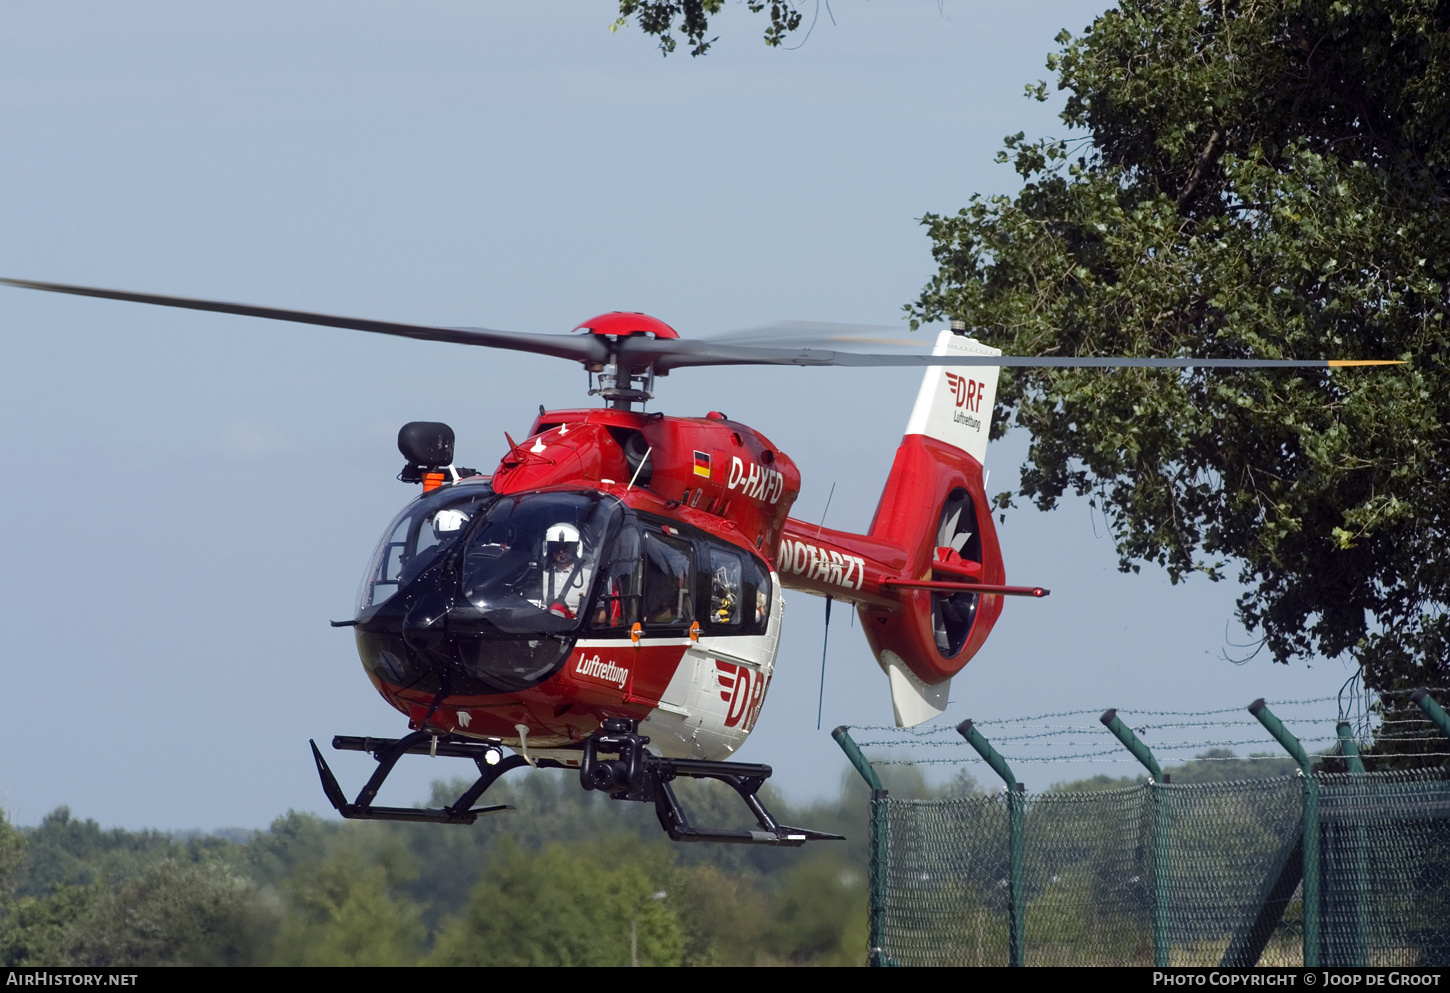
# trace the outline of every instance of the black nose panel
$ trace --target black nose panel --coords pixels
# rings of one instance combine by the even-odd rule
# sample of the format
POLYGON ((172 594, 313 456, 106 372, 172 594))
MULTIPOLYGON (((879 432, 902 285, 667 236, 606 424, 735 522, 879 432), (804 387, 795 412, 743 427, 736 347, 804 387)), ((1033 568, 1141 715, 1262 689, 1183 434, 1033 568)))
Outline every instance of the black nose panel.
POLYGON ((445 620, 450 606, 442 595, 436 592, 422 594, 407 612, 402 623, 402 635, 407 645, 417 651, 432 651, 442 647, 445 640, 445 620))

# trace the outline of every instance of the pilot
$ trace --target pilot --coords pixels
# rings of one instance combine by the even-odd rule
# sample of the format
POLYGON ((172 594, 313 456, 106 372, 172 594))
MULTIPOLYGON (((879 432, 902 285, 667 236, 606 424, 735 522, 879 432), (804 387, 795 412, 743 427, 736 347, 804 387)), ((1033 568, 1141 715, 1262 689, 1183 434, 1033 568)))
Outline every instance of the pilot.
POLYGON ((440 543, 455 535, 469 520, 468 513, 455 509, 442 509, 437 512, 432 519, 432 527, 434 532, 435 540, 440 543))
POLYGON ((417 535, 415 551, 403 561, 400 579, 401 584, 407 584, 435 559, 437 553, 444 543, 456 538, 469 519, 468 513, 456 509, 444 508, 425 520, 417 535))
POLYGON ((583 545, 578 529, 565 522, 548 527, 544 540, 544 560, 541 577, 542 605, 551 612, 567 618, 577 617, 588 582, 588 573, 583 564, 583 545))

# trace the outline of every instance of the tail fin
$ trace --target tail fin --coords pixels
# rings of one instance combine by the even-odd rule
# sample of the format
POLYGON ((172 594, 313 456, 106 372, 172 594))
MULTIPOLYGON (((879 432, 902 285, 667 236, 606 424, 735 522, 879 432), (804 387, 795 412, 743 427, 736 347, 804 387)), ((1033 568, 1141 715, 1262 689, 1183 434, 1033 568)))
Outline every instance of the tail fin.
MULTIPOLYGON (((870 530, 870 537, 905 551, 903 575, 926 581, 1005 583, 1005 573, 984 487, 983 463, 989 437, 998 371, 996 367, 932 367, 928 368, 870 530)), ((903 589, 900 608, 893 610, 867 605, 858 607, 866 636, 890 682, 897 726, 912 726, 939 715, 946 707, 950 680, 980 648, 1001 611, 1002 601, 998 595, 921 589, 903 589)), ((932 354, 1000 355, 1000 351, 954 331, 942 330, 932 354)))

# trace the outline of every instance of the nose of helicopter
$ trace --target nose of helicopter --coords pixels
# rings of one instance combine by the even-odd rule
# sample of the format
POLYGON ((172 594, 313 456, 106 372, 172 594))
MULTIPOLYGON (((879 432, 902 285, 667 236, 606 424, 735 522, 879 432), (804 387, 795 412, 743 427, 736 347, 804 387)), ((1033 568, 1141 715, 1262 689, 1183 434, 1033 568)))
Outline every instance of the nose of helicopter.
POLYGON ((420 593, 415 601, 402 617, 400 628, 401 637, 408 646, 418 652, 434 652, 443 647, 446 639, 446 620, 450 605, 443 595, 435 590, 420 593))

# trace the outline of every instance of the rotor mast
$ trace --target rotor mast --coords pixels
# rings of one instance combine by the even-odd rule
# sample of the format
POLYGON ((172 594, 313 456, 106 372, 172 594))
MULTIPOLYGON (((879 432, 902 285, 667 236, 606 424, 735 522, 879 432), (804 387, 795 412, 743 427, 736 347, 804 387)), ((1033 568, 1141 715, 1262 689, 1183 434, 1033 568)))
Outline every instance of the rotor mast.
POLYGON ((637 372, 630 368, 627 362, 622 362, 617 348, 610 351, 608 361, 602 366, 589 368, 591 383, 589 395, 599 395, 611 408, 629 411, 653 398, 654 367, 652 363, 646 366, 642 372, 637 372), (597 374, 597 387, 594 381, 597 374))

